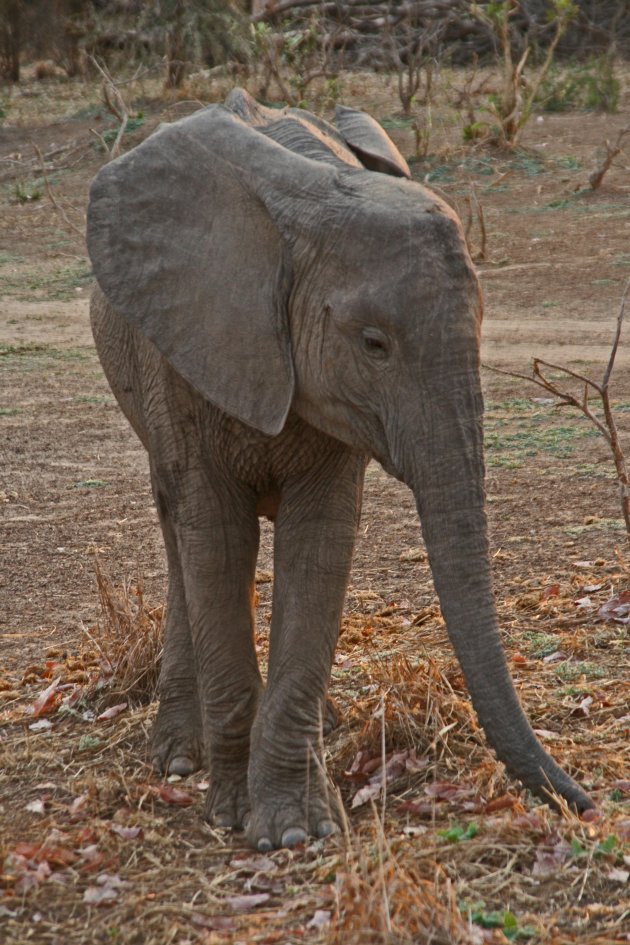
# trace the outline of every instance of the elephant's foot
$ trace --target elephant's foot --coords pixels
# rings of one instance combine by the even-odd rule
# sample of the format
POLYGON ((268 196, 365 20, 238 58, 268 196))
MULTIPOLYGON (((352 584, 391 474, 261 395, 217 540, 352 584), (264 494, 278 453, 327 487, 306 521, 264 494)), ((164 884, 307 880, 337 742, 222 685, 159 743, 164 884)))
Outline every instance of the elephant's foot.
POLYGON ((320 773, 310 772, 311 776, 299 782, 284 783, 277 777, 262 776, 259 767, 250 765, 249 783, 250 787, 251 812, 246 828, 248 841, 262 853, 281 847, 292 847, 307 841, 308 837, 325 838, 339 830, 339 813, 336 802, 329 794, 320 773))
POLYGON ((243 829, 249 817, 250 805, 246 769, 238 771, 220 772, 213 767, 209 778, 210 782, 205 806, 204 817, 210 824, 219 827, 237 829, 243 829))
POLYGON ((187 776, 202 767, 204 755, 201 725, 198 713, 188 707, 176 706, 161 701, 151 737, 151 759, 153 767, 159 774, 187 776))

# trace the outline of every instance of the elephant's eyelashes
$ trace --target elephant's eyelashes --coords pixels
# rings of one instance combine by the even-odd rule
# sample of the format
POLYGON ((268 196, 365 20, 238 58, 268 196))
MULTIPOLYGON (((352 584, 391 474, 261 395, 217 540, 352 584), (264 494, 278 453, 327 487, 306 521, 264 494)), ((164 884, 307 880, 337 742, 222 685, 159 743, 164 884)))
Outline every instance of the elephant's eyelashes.
POLYGON ((374 358, 383 359, 388 357, 390 352, 390 345, 387 337, 381 330, 374 328, 365 328, 362 333, 362 341, 364 349, 368 355, 374 358))

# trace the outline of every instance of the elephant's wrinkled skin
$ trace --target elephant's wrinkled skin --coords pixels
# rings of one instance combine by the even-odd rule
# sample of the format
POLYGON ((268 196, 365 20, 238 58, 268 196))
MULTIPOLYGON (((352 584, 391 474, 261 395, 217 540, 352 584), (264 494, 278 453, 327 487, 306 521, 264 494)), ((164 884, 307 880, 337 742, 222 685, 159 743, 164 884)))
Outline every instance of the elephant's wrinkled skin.
POLYGON ((490 583, 486 530, 479 365, 480 292, 457 218, 441 200, 408 178, 407 165, 377 125, 361 113, 339 109, 336 130, 303 112, 262 110, 245 93, 235 91, 224 106, 211 106, 160 130, 134 150, 103 168, 92 185, 87 238, 98 284, 92 303, 92 324, 101 362, 122 408, 148 451, 154 493, 168 554, 169 586, 160 708, 152 739, 154 763, 163 772, 187 773, 206 762, 211 774, 206 816, 222 826, 246 826, 250 841, 262 851, 333 831, 336 817, 321 767, 322 718, 359 516, 364 469, 370 455, 412 488, 416 499, 441 607, 476 710, 490 743, 515 777, 544 798, 550 787, 580 811, 592 802, 541 748, 519 706, 502 653, 490 583), (260 513, 275 518, 275 577, 268 681, 262 686, 253 643, 253 600, 260 513))

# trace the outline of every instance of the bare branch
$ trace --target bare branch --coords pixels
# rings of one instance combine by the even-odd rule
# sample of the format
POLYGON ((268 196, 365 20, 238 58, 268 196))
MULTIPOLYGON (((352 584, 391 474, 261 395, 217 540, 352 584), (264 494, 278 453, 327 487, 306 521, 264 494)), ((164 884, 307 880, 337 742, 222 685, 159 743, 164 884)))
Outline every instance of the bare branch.
POLYGON ((85 232, 78 227, 67 215, 64 209, 58 203, 54 197, 46 171, 44 157, 39 147, 35 143, 33 146, 39 162, 39 167, 44 183, 46 194, 56 212, 57 212, 65 224, 80 237, 81 241, 85 241, 85 232))
POLYGON ((102 136, 95 132, 100 139, 110 160, 119 156, 122 138, 125 132, 129 117, 129 113, 126 105, 107 67, 99 63, 94 56, 89 56, 91 61, 103 78, 103 94, 104 102, 109 111, 118 119, 120 123, 117 135, 112 147, 108 149, 102 136))
POLYGON ((619 131, 615 142, 612 146, 608 140, 605 141, 606 154, 601 164, 592 171, 588 177, 588 181, 592 190, 596 190, 601 185, 606 174, 612 165, 614 160, 622 151, 622 143, 624 136, 630 132, 630 124, 619 131))
POLYGON ((623 321, 625 314, 625 308, 626 302, 630 288, 630 278, 626 283, 617 319, 617 325, 610 356, 609 360, 602 383, 602 389, 607 390, 620 340, 623 321))
POLYGON ((620 490, 620 500, 628 539, 630 543, 630 479, 609 395, 609 384, 621 335, 627 298, 630 292, 630 279, 627 280, 623 294, 610 355, 601 384, 566 367, 537 358, 533 360, 531 376, 520 372, 513 372, 490 367, 492 372, 532 382, 557 398, 561 403, 575 407, 593 424, 604 437, 610 446, 620 490), (557 371, 569 378, 579 381, 584 387, 582 398, 578 398, 569 391, 562 390, 542 372, 542 367, 557 371), (589 404, 589 389, 596 391, 600 397, 604 418, 603 422, 592 411, 589 404))

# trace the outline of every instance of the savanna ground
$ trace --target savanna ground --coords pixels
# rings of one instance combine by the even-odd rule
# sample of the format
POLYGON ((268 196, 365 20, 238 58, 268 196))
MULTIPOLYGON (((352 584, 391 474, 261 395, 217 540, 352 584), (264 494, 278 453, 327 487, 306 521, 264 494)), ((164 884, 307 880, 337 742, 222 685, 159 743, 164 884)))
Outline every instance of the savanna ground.
MULTIPOLYGON (((106 157, 94 129, 111 142, 116 130, 96 83, 51 80, 25 82, 13 95, 0 137, 0 452, 2 462, 0 678, 0 939, 5 943, 341 943, 463 943, 520 941, 609 945, 630 941, 630 820, 627 600, 607 619, 600 606, 630 589, 618 494, 606 445, 586 420, 525 382, 484 369, 490 537, 501 629, 513 677, 539 736, 558 761, 593 793, 601 817, 588 822, 538 805, 502 772, 479 733, 441 621, 410 495, 373 464, 367 472, 364 512, 331 687, 344 722, 325 742, 329 771, 348 812, 344 838, 256 856, 235 836, 202 823, 204 774, 165 785, 147 765, 147 737, 156 704, 138 704, 109 671, 135 644, 159 631, 166 574, 144 454, 108 390, 93 349, 87 319, 90 270, 81 236, 88 183, 106 157)), ((586 179, 605 140, 629 123, 630 80, 626 72, 619 113, 564 112, 533 117, 515 153, 462 145, 462 117, 449 105, 465 75, 445 75, 443 102, 434 107, 429 156, 414 162, 412 170, 465 212, 472 185, 482 205, 487 233, 486 256, 478 264, 486 301, 483 364, 526 372, 533 354, 600 378, 630 267, 630 161, 622 153, 597 192, 589 192, 586 179)), ((229 85, 197 79, 182 98, 166 100, 155 82, 122 89, 135 115, 124 146, 136 144, 161 120, 172 120, 224 95, 229 85)), ((375 113, 406 155, 414 152, 413 130, 399 115, 394 84, 383 77, 345 75, 340 99, 375 113)), ((259 575, 258 646, 264 666, 272 575, 271 528, 264 525, 259 575)), ((622 437, 630 446, 630 348, 622 339, 612 385, 622 437)), ((469 234, 475 251, 482 243, 477 219, 469 234)))

